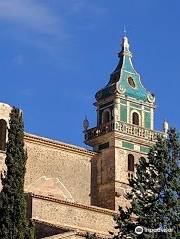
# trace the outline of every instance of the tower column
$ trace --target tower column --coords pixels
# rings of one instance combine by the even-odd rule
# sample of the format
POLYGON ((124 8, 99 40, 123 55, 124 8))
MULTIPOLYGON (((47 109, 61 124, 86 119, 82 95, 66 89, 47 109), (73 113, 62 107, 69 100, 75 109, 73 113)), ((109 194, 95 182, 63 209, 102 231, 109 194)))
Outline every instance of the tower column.
POLYGON ((131 124, 129 123, 131 123, 130 112, 130 103, 131 102, 127 101, 127 123, 131 124))
POLYGON ((114 122, 120 121, 120 112, 119 114, 120 110, 120 97, 117 93, 114 100, 114 110, 113 108, 114 116, 114 122))
POLYGON ((145 120, 144 113, 144 106, 142 104, 142 121, 141 124, 143 128, 144 126, 144 118, 145 120))
POLYGON ((155 129, 154 128, 154 110, 155 109, 151 108, 151 130, 155 129))

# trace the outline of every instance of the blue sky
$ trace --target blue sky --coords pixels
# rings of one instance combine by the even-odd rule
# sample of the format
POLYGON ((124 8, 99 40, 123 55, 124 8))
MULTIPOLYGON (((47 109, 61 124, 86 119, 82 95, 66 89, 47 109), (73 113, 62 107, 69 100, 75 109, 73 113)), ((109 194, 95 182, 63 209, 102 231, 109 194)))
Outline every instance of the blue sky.
POLYGON ((180 51, 180 32, 179 28, 180 16, 180 2, 176 0, 172 1, 164 0, 128 0, 124 1, 116 0, 111 1, 101 0, 0 0, 0 101, 20 107, 24 112, 26 131, 39 135, 83 146, 82 121, 87 114, 91 126, 95 126, 96 112, 93 105, 95 93, 108 82, 110 73, 114 70, 118 60, 117 54, 120 49, 120 42, 123 35, 123 25, 126 24, 131 50, 133 54, 133 62, 136 69, 141 75, 144 86, 155 94, 157 106, 155 120, 156 129, 161 129, 165 118, 180 131, 180 93, 180 63, 179 59, 180 51))

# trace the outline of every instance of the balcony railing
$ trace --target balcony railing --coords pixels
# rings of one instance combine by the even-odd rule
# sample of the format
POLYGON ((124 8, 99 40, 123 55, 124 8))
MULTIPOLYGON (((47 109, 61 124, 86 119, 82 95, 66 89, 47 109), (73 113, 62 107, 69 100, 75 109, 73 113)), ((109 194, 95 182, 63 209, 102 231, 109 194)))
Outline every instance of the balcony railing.
POLYGON ((116 131, 129 135, 145 139, 151 141, 155 141, 157 136, 160 132, 155 131, 145 128, 140 127, 136 125, 128 124, 120 121, 115 123, 112 121, 109 122, 105 124, 102 124, 98 127, 96 127, 89 129, 86 131, 85 132, 85 141, 88 141, 93 139, 104 134, 109 132, 116 131))
POLYGON ((110 132, 114 130, 114 122, 112 121, 109 122, 104 124, 102 124, 98 127, 96 127, 89 129, 86 131, 85 132, 85 141, 88 141, 97 137, 106 133, 110 132))

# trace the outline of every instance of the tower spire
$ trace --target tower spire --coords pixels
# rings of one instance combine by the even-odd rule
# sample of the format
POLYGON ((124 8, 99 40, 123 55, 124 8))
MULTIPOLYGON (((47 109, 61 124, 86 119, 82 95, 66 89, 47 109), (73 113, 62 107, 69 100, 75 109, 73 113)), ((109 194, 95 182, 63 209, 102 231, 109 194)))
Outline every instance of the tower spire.
POLYGON ((145 102, 147 102, 154 103, 155 99, 153 95, 148 91, 146 90, 142 84, 140 76, 135 69, 132 63, 132 53, 131 53, 127 36, 123 36, 122 38, 121 49, 119 53, 118 54, 119 60, 118 64, 113 72, 111 73, 109 82, 108 83, 105 87, 96 93, 96 99, 98 100, 102 98, 106 98, 111 95, 115 94, 118 90, 126 96, 133 98, 136 100, 141 100, 145 102))

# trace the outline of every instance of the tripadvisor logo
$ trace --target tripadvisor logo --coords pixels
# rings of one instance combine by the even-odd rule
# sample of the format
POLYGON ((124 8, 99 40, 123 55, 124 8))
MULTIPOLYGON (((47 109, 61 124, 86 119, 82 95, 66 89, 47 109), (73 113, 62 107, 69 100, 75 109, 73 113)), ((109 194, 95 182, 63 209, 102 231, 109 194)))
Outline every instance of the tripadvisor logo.
POLYGON ((137 226, 135 229, 135 233, 139 235, 143 233, 143 227, 141 226, 137 226))

